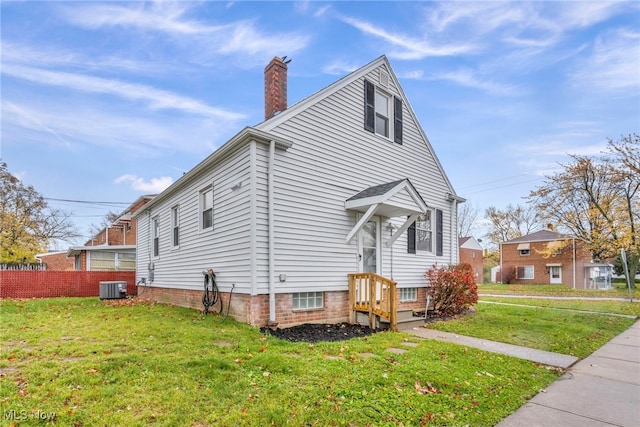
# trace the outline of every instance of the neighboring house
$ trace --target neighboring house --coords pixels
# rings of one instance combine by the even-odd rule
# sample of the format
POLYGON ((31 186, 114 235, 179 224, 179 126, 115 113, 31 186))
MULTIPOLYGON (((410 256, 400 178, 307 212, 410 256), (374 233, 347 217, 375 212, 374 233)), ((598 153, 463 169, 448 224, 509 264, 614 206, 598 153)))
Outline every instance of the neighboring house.
POLYGON ((484 266, 483 261, 483 249, 475 238, 471 236, 466 237, 461 237, 458 239, 459 247, 459 262, 469 264, 475 273, 476 283, 480 285, 483 281, 483 270, 484 266))
POLYGON ((309 322, 336 322, 348 320, 352 314, 349 290, 349 274, 363 271, 365 277, 376 278, 372 272, 397 282, 397 306, 424 309, 426 297, 424 272, 435 263, 442 265, 458 263, 456 219, 457 204, 465 200, 457 196, 385 56, 381 57, 287 109, 287 64, 275 57, 265 69, 265 121, 254 127, 246 127, 138 211, 137 280, 146 279, 145 297, 202 310, 203 271, 213 268, 226 310, 229 303, 230 317, 254 325, 291 325, 309 322))
POLYGON ((611 276, 612 268, 609 264, 592 262, 590 254, 582 240, 547 229, 535 232, 500 244, 500 271, 502 283, 523 284, 562 284, 572 288, 589 289, 602 289, 611 287, 611 276))
POLYGON ((44 253, 35 255, 35 258, 45 265, 47 270, 63 271, 67 271, 74 270, 74 259, 68 257, 66 251, 51 251, 53 252, 44 253))
POLYGON ((104 228, 93 238, 86 242, 84 246, 70 247, 66 254, 72 261, 72 269, 79 270, 99 270, 103 271, 120 270, 136 270, 136 241, 137 223, 133 217, 134 213, 155 197, 154 195, 146 195, 140 197, 135 201, 118 217, 114 223, 104 228))

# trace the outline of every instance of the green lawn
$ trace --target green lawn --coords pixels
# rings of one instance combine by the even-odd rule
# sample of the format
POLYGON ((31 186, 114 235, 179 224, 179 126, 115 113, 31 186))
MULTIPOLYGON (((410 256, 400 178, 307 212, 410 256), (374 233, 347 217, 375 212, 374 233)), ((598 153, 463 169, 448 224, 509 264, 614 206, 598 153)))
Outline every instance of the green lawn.
POLYGON ((627 302, 625 306, 615 306, 608 301, 608 309, 604 311, 600 301, 589 301, 588 304, 577 301, 557 301, 533 299, 529 300, 522 300, 518 298, 506 298, 502 299, 482 297, 477 307, 477 313, 455 320, 431 324, 430 328, 502 342, 570 355, 582 358, 587 356, 633 324, 635 320, 630 318, 558 309, 549 307, 578 308, 585 310, 617 312, 637 312, 640 304, 627 302), (481 302, 492 300, 510 304, 511 305, 500 305, 481 302), (534 305, 539 307, 515 306, 511 304, 534 305))
MULTIPOLYGON (((0 396, 4 425, 11 425, 11 414, 28 419, 19 425, 46 425, 40 418, 55 415, 56 426, 129 426, 344 425, 458 425, 491 426, 497 423, 558 377, 559 372, 525 361, 446 343, 423 341, 403 333, 384 333, 343 342, 311 344, 286 342, 261 334, 259 330, 228 319, 222 324, 219 317, 205 316, 193 310, 154 304, 134 304, 112 305, 94 298, 56 299, 0 301, 1 340, 0 357, 0 396), (407 349, 403 354, 391 353, 390 348, 407 349)), ((569 317, 547 330, 551 336, 576 319, 569 317)), ((483 329, 492 330, 495 326, 488 323, 483 329)), ((611 319, 600 318, 608 326, 611 319)))
MULTIPOLYGON (((607 290, 595 290, 573 289, 567 286, 561 285, 533 284, 529 285, 515 284, 502 284, 486 283, 478 286, 478 292, 482 294, 495 294, 549 296, 595 297, 614 298, 629 298, 629 291, 625 284, 621 283, 614 283, 614 288, 607 290)), ((634 300, 640 300, 640 282, 632 292, 634 300)))

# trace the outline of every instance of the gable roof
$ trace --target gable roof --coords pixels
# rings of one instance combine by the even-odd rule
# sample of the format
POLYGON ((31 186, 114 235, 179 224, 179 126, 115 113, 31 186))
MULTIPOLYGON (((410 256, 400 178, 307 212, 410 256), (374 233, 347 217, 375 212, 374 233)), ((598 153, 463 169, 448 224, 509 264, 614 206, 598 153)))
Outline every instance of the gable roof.
POLYGON ((449 197, 463 203, 466 200, 457 196, 454 189, 445 172, 412 107, 399 82, 397 77, 390 64, 386 56, 382 55, 371 62, 343 77, 313 94, 292 105, 285 110, 255 126, 255 128, 268 132, 272 130, 285 121, 302 111, 319 102, 357 80, 364 77, 373 70, 383 66, 390 75, 389 79, 394 82, 399 94, 414 122, 427 149, 432 157, 448 188, 450 193, 449 197))
POLYGON ((507 241, 500 243, 501 244, 523 243, 545 241, 550 241, 561 240, 574 237, 569 235, 563 234, 548 229, 544 229, 536 232, 532 233, 507 241))
POLYGON ((345 201, 345 208, 362 212, 366 212, 371 205, 379 205, 374 214, 390 217, 394 217, 411 215, 417 213, 423 213, 427 210, 427 206, 422 197, 411 183, 409 178, 403 179, 370 187, 356 194, 345 201))
POLYGON ((474 250, 483 250, 478 241, 472 236, 468 236, 464 237, 460 237, 458 240, 458 244, 459 248, 462 248, 474 250))

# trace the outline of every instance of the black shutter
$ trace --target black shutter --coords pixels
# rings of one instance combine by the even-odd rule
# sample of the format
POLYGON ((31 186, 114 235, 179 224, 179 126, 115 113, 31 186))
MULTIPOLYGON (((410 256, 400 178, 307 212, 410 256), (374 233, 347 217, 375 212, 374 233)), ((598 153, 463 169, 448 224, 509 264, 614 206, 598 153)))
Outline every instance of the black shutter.
POLYGON ((416 222, 413 222, 407 229, 407 253, 416 253, 416 222))
POLYGON ((436 256, 442 256, 443 254, 443 210, 436 210, 436 256))
POLYGON ((399 97, 394 97, 394 142, 402 144, 403 140, 403 131, 402 110, 402 101, 399 97))
POLYGON ((375 88, 373 84, 365 79, 364 85, 365 93, 364 126, 365 130, 373 133, 375 130, 375 88))

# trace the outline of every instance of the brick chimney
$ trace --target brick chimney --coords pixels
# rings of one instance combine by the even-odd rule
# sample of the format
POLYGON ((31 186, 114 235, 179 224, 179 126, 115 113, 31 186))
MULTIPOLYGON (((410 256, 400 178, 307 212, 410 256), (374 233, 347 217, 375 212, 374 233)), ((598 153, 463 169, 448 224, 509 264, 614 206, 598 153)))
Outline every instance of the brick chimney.
POLYGON ((278 113, 287 109, 287 65, 282 58, 274 57, 265 69, 264 73, 265 87, 265 119, 269 119, 278 113))

